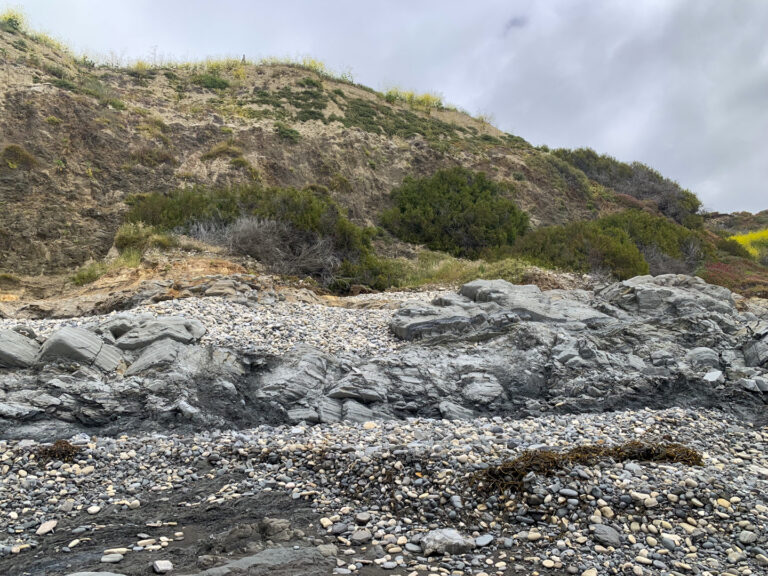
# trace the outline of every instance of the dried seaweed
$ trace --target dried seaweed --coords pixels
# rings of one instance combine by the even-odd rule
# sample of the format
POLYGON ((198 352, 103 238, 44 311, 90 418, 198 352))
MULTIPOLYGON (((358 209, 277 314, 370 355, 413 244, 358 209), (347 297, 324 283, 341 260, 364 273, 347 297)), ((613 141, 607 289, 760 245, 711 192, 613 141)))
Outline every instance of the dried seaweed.
POLYGON ((631 441, 617 446, 583 445, 561 453, 546 449, 540 450, 525 451, 521 456, 496 466, 491 466, 474 474, 473 483, 480 491, 501 493, 508 492, 516 493, 522 491, 526 482, 534 475, 549 476, 574 465, 594 465, 601 461, 612 459, 618 463, 631 460, 639 461, 679 463, 691 466, 700 466, 704 462, 700 453, 679 443, 660 444, 631 441))
POLYGON ((51 445, 47 445, 39 447, 36 453, 39 462, 43 463, 49 461, 56 460, 64 462, 72 462, 82 449, 73 445, 69 442, 65 440, 57 440, 51 445))

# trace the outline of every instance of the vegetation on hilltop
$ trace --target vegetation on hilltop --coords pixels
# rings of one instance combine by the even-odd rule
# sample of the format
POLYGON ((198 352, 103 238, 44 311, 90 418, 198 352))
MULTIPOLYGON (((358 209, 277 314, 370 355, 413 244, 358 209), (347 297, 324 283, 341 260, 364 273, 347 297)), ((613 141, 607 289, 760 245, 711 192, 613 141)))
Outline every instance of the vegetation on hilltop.
POLYGON ((726 214, 714 212, 711 212, 704 215, 706 227, 719 233, 723 233, 727 235, 736 235, 743 234, 758 230, 768 229, 768 209, 756 213, 742 212, 738 212, 726 214))
POLYGON ((651 204, 662 213, 678 223, 690 228, 700 228, 703 220, 697 214, 701 206, 699 199, 691 192, 683 189, 675 182, 664 177, 655 170, 640 162, 623 163, 608 155, 600 155, 588 147, 574 150, 558 149, 552 153, 581 170, 589 178, 619 194, 623 194, 651 204))

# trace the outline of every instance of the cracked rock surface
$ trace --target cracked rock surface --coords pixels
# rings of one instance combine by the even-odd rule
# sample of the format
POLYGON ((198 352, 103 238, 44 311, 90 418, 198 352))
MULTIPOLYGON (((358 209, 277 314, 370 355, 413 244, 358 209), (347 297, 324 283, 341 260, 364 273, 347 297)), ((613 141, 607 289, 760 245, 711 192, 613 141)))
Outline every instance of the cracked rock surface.
MULTIPOLYGON (((458 294, 440 293, 430 300, 406 300, 398 310, 376 310, 377 320, 388 318, 390 332, 400 340, 390 344, 383 324, 373 325, 368 336, 356 328, 355 337, 377 342, 367 353, 329 352, 336 344, 295 342, 285 353, 274 353, 259 321, 261 311, 211 297, 204 317, 149 314, 140 310, 84 320, 77 326, 62 326, 43 338, 22 324, 0 334, 0 429, 6 437, 48 439, 86 431, 117 433, 127 426, 141 430, 247 427, 265 423, 361 421, 415 417, 454 418, 489 416, 527 417, 549 412, 562 413, 602 412, 630 408, 684 406, 720 407, 748 418, 759 418, 768 386, 768 317, 738 308, 731 292, 689 276, 638 277, 594 290, 541 290, 500 281, 477 281, 464 285, 458 294), (253 325, 253 338, 242 325, 237 338, 226 339, 216 318, 236 313, 241 323, 253 325)), ((301 317, 283 316, 274 338, 293 342, 293 326, 302 333, 325 321, 319 306, 317 315, 303 307, 301 317)))

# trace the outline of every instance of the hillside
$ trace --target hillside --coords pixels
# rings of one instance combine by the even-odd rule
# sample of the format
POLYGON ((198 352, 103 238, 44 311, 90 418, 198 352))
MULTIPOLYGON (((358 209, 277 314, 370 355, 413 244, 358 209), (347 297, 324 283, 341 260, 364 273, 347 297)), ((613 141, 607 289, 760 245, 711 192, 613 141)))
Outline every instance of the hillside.
MULTIPOLYGON (((407 179, 427 178, 441 170, 460 166, 470 173, 483 172, 526 214, 532 229, 597 220, 597 224, 531 238, 516 255, 540 264, 581 271, 605 270, 620 277, 639 273, 694 272, 718 254, 716 235, 703 232, 695 196, 642 164, 624 164, 588 150, 568 151, 534 147, 518 136, 504 133, 484 121, 444 105, 438 97, 393 91, 380 93, 328 72, 318 61, 249 63, 240 59, 156 67, 140 62, 126 69, 103 66, 72 55, 54 40, 6 23, 0 29, 0 53, 4 61, 0 113, 0 270, 16 275, 69 274, 88 261, 99 262, 107 255, 121 226, 130 215, 129 204, 142 194, 164 195, 180 190, 226 191, 237 185, 264 190, 308 189, 334 211, 337 204, 357 227, 381 226, 383 213, 392 206, 391 193, 407 179), (581 238, 587 252, 560 257, 541 248, 558 245, 553 236, 581 238), (642 239, 630 229, 636 222, 598 220, 629 210, 645 213, 642 239), (621 272, 610 259, 636 259, 639 264, 621 272), (648 240, 649 225, 653 234, 673 234, 672 244, 648 240), (612 246, 617 227, 628 231, 623 246, 612 246)), ((383 255, 414 254, 413 249, 392 236, 392 228, 374 230, 376 253, 383 255)), ((393 280, 373 282, 370 274, 350 275, 352 283, 391 285, 393 280)), ((758 264, 756 279, 744 289, 762 295, 763 269, 758 264)), ((185 226, 202 215, 190 214, 185 226)), ((381 266, 376 265, 376 278, 382 278, 381 266)))
POLYGON ((516 199, 538 225, 587 218, 616 205, 612 194, 588 183, 582 174, 552 156, 459 111, 438 107, 427 109, 387 100, 383 94, 326 75, 310 65, 248 64, 232 61, 158 68, 137 67, 121 70, 92 66, 27 35, 0 31, 0 48, 6 62, 0 119, 4 153, 18 168, 11 170, 4 161, 0 191, 8 209, 3 212, 2 226, 8 242, 2 254, 6 270, 16 266, 29 273, 55 270, 82 263, 88 256, 104 256, 120 223, 126 197, 139 192, 164 191, 192 184, 223 186, 256 178, 268 185, 302 187, 315 184, 327 187, 357 221, 369 220, 383 204, 385 195, 407 175, 424 176, 454 164, 485 171, 495 179, 515 181, 516 199), (14 163, 12 145, 20 146, 30 155, 14 163), (25 238, 29 243, 22 249, 16 239, 25 238))

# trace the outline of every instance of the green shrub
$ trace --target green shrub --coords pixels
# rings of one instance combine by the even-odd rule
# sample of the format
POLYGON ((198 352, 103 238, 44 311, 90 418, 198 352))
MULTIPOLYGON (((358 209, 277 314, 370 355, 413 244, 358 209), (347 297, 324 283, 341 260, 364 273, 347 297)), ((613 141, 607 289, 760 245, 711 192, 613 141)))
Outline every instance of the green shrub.
POLYGON ((116 110, 125 110, 126 106, 124 102, 116 98, 109 98, 100 102, 103 106, 107 106, 112 108, 116 110))
POLYGON ((170 230, 196 222, 231 222, 240 215, 247 201, 246 194, 237 189, 212 189, 191 187, 175 190, 167 194, 158 193, 140 194, 128 197, 126 201, 130 207, 126 219, 129 222, 137 223, 141 222, 161 230, 170 230))
POLYGON ((416 288, 437 285, 460 285, 478 279, 502 279, 514 283, 521 283, 526 269, 531 266, 520 258, 504 258, 492 261, 459 259, 444 253, 425 250, 418 253, 417 257, 409 259, 403 258, 390 259, 386 261, 394 272, 393 285, 402 288, 416 288))
POLYGON ((635 162, 631 164, 623 163, 608 155, 598 155, 593 149, 584 148, 575 150, 559 149, 552 153, 584 172, 589 178, 620 194, 625 194, 641 200, 652 200, 662 213, 679 223, 694 229, 702 228, 702 219, 698 214, 701 204, 697 197, 689 191, 682 188, 675 182, 665 178, 659 173, 645 164, 635 162))
POLYGON ((134 248, 130 248, 123 251, 115 261, 109 266, 108 271, 109 269, 130 268, 136 268, 140 266, 142 258, 143 251, 134 248))
POLYGON ((81 267, 72 275, 71 280, 75 285, 80 286, 91 283, 97 280, 108 271, 108 266, 103 262, 91 262, 81 267))
POLYGON ((522 239, 515 246, 516 252, 546 266, 554 266, 583 272, 601 268, 609 270, 616 276, 623 279, 637 274, 692 273, 711 252, 710 248, 699 233, 686 228, 665 217, 651 214, 638 210, 627 211, 607 216, 594 221, 573 223, 565 226, 555 226, 541 229, 522 239))
POLYGON ((0 286, 4 286, 6 287, 11 286, 15 286, 21 283, 21 281, 19 277, 15 275, 10 273, 0 272, 0 286))
POLYGON ((607 231, 603 230, 598 222, 590 222, 577 222, 562 226, 552 226, 539 229, 524 236, 514 245, 516 253, 546 267, 554 267, 583 272, 602 271, 607 270, 620 279, 649 273, 648 265, 636 245, 625 231, 618 229, 607 231))
POLYGON ((231 84, 225 79, 210 73, 202 74, 193 76, 192 81, 195 84, 201 87, 212 90, 227 89, 231 84))
POLYGON ((162 233, 153 227, 140 222, 135 224, 130 222, 124 224, 119 228, 114 240, 115 247, 122 253, 133 251, 137 252, 141 255, 148 247, 166 248, 170 248, 178 244, 176 239, 168 234, 162 233))
POLYGON ((384 212, 381 219, 384 226, 399 238, 407 242, 425 244, 431 249, 447 252, 457 256, 476 257, 485 252, 513 244, 516 238, 527 230, 528 218, 508 196, 512 191, 510 185, 495 182, 486 177, 484 173, 476 173, 460 167, 437 172, 431 177, 419 179, 406 178, 401 186, 392 191, 391 198, 395 206, 384 212))
POLYGON ((78 86, 73 82, 68 79, 64 78, 55 78, 51 83, 58 88, 74 92, 78 92, 78 86))
POLYGON ((145 146, 131 153, 131 158, 137 163, 147 167, 156 167, 162 164, 175 164, 177 159, 168 151, 161 148, 149 146, 145 146))
POLYGON ((242 151, 231 139, 216 144, 209 150, 201 156, 201 160, 210 160, 222 157, 236 158, 242 156, 242 151))
POLYGON ((59 79, 65 79, 68 75, 65 69, 57 65, 51 64, 45 64, 43 68, 45 72, 59 79))
POLYGON ((435 110, 443 109, 445 107, 443 103, 442 98, 439 94, 433 93, 424 93, 420 94, 412 91, 405 91, 394 87, 387 90, 384 96, 385 101, 391 104, 397 103, 406 104, 412 108, 419 109, 429 112, 434 109, 435 110))
POLYGON ((734 256, 747 259, 751 259, 754 257, 745 246, 733 238, 721 238, 716 241, 715 247, 720 251, 728 254, 734 256))
POLYGON ((311 89, 322 89, 322 83, 321 81, 311 77, 306 77, 297 83, 300 86, 311 89))
POLYGON ((103 84, 99 79, 89 75, 85 75, 80 77, 78 84, 68 89, 96 98, 101 105, 105 107, 110 106, 115 109, 123 111, 126 107, 122 101, 118 99, 116 94, 113 89, 103 84))
MULTIPOLYGON (((287 188, 263 188, 257 184, 218 189, 202 188, 183 188, 166 194, 154 193, 133 196, 127 199, 130 208, 126 218, 130 224, 156 227, 155 231, 189 227, 197 223, 210 223, 222 226, 232 225, 243 216, 252 216, 264 221, 279 223, 281 238, 296 241, 294 246, 286 246, 298 258, 302 249, 311 246, 307 238, 325 242, 338 265, 330 270, 326 266, 319 275, 321 282, 342 293, 354 284, 365 284, 377 289, 387 288, 386 279, 391 276, 384 263, 373 254, 371 243, 374 231, 354 224, 324 188, 315 186, 300 190, 287 188)), ((258 228, 247 222, 245 228, 239 231, 239 245, 255 254, 266 254, 268 246, 253 246, 261 237, 258 228)), ((137 228, 126 228, 126 236, 133 237, 137 228)), ((306 259, 298 259, 305 263, 301 269, 310 269, 306 259)), ((329 262, 326 251, 322 251, 324 262, 329 262)))
POLYGON ((275 122, 275 129, 277 134, 280 138, 289 142, 295 143, 300 140, 300 133, 286 124, 282 122, 275 122))
POLYGON ((698 234, 674 222, 668 218, 657 216, 638 210, 630 210, 607 216, 597 220, 602 230, 621 229, 640 247, 654 247, 664 254, 674 258, 684 258, 686 250, 690 243, 702 243, 698 234))
POLYGON ((9 9, 0 14, 0 29, 13 33, 24 31, 26 23, 25 18, 23 13, 17 10, 9 9))
POLYGON ((528 157, 526 164, 531 171, 531 180, 545 182, 549 188, 555 188, 564 195, 576 200, 590 199, 593 195, 592 185, 584 173, 577 169, 567 162, 552 154, 539 154, 528 157))
POLYGON ((234 168, 245 171, 251 179, 256 181, 260 180, 260 174, 258 170, 252 166, 252 165, 245 157, 241 156, 237 156, 230 160, 230 165, 234 168))
POLYGON ((347 127, 356 127, 368 132, 400 137, 406 139, 421 135, 432 144, 453 140, 457 138, 459 129, 456 125, 450 124, 434 118, 422 116, 411 111, 391 107, 381 103, 359 98, 352 98, 343 107, 344 117, 332 115, 327 121, 338 121, 347 127))
POLYGON ((15 169, 30 170, 36 166, 37 162, 36 158, 23 147, 15 144, 11 144, 4 147, 0 155, 0 169, 4 168, 15 169))

